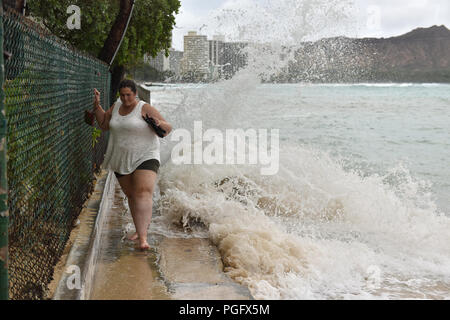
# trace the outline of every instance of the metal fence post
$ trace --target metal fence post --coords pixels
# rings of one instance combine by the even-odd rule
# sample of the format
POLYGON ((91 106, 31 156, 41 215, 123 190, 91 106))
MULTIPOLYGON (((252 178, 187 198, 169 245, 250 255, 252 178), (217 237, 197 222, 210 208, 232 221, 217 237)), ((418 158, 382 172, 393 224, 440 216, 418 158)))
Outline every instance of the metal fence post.
POLYGON ((0 300, 8 300, 8 271, 7 267, 8 247, 8 211, 6 169, 6 127, 7 129, 4 105, 4 99, 5 95, 3 90, 4 72, 3 45, 3 7, 2 0, 0 0, 0 300))

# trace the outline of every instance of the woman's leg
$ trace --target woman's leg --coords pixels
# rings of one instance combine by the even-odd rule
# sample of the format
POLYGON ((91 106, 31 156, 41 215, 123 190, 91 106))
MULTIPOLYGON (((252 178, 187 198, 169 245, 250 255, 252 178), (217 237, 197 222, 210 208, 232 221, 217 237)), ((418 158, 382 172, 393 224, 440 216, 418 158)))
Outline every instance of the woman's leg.
MULTIPOLYGON (((123 191, 127 198, 129 207, 130 208, 130 212, 132 211, 133 203, 132 193, 133 189, 132 180, 132 176, 130 173, 129 175, 125 175, 118 178, 119 183, 123 191)), ((128 237, 129 240, 137 240, 138 236, 137 232, 132 235, 132 236, 128 237)))
POLYGON ((133 186, 130 205, 130 209, 139 239, 139 245, 141 249, 148 249, 149 247, 147 240, 147 231, 151 221, 152 213, 152 205, 153 203, 152 198, 157 175, 154 171, 148 170, 139 170, 134 171, 132 175, 132 182, 133 186))

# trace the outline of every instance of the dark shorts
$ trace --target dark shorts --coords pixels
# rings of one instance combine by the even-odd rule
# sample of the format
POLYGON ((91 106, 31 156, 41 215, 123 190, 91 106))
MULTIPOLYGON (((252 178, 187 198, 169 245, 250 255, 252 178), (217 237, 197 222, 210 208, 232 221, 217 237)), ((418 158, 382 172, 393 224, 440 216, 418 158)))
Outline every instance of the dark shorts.
MULTIPOLYGON (((145 161, 140 165, 136 168, 136 170, 140 169, 141 170, 150 170, 156 172, 154 173, 158 173, 160 165, 160 162, 156 159, 151 159, 145 161)), ((120 178, 126 175, 115 172, 114 173, 117 178, 120 178)))

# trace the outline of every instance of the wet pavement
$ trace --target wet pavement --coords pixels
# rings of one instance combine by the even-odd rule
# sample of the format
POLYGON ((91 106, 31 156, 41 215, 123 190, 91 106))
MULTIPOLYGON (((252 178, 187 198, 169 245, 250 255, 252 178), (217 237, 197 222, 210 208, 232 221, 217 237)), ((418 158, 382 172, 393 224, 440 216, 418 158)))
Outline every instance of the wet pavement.
POLYGON ((131 234, 130 225, 133 223, 132 218, 125 204, 125 198, 120 190, 120 186, 116 183, 114 202, 105 222, 100 242, 100 247, 90 299, 170 299, 170 295, 167 290, 159 273, 156 263, 157 258, 154 243, 151 243, 152 249, 148 251, 142 251, 137 248, 137 242, 129 240, 125 238, 125 231, 129 230, 131 234))
MULTIPOLYGON (((91 292, 89 299, 98 300, 121 300, 196 299, 245 300, 252 299, 248 289, 234 282, 223 273, 223 265, 218 251, 207 238, 170 237, 154 231, 161 228, 155 227, 151 228, 148 239, 151 249, 147 251, 141 251, 137 246, 137 241, 128 240, 125 235, 134 233, 134 227, 131 215, 126 204, 126 199, 117 182, 114 191, 114 200, 111 209, 106 214, 106 220, 102 229, 98 255, 91 292)), ((154 207, 152 220, 157 220, 158 214, 154 207)))

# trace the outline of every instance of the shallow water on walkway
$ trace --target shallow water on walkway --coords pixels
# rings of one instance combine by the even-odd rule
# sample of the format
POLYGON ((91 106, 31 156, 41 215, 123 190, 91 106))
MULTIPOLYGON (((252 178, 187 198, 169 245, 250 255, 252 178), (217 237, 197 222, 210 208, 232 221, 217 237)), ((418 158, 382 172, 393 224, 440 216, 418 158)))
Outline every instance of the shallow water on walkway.
MULTIPOLYGON (((96 267, 95 277, 90 298, 94 300, 113 300, 118 299, 122 300, 127 299, 137 300, 148 299, 172 299, 157 269, 157 256, 154 249, 143 252, 137 248, 137 242, 125 239, 126 231, 130 234, 135 231, 132 225, 132 218, 125 203, 126 199, 120 189, 120 185, 116 184, 114 203, 106 218, 105 225, 103 229, 99 251, 99 255, 96 267)), ((154 248, 154 241, 149 238, 149 244, 154 248)))

